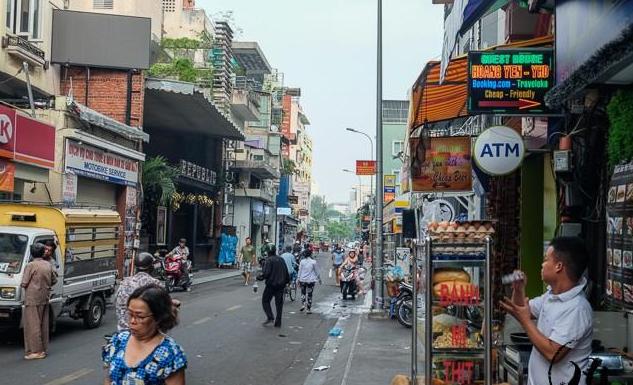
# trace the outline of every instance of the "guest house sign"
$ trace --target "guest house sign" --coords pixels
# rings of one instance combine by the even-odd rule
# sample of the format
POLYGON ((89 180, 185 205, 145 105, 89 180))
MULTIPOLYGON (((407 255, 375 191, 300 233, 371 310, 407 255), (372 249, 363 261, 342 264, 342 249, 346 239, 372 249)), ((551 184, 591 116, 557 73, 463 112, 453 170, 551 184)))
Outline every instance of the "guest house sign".
POLYGON ((549 112, 544 103, 544 96, 554 84, 554 62, 552 50, 548 49, 540 49, 526 50, 472 51, 468 53, 468 100, 467 105, 469 113, 518 114, 522 115, 539 114, 544 114, 549 112))

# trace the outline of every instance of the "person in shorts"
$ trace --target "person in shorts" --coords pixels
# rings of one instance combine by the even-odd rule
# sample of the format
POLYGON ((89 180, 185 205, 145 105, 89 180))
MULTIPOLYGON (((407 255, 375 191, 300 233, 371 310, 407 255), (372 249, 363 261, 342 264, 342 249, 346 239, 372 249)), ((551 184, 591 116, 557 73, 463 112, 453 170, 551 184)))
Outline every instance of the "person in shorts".
POLYGON ((333 271, 335 275, 336 283, 337 286, 340 286, 340 282, 339 271, 340 267, 343 263, 345 259, 344 252, 344 250, 337 244, 335 244, 334 249, 332 255, 333 271))
POLYGON ((245 279, 245 286, 248 286, 255 262, 255 249, 253 245, 250 236, 245 239, 246 244, 241 248, 240 253, 240 259, 242 270, 242 274, 245 279))

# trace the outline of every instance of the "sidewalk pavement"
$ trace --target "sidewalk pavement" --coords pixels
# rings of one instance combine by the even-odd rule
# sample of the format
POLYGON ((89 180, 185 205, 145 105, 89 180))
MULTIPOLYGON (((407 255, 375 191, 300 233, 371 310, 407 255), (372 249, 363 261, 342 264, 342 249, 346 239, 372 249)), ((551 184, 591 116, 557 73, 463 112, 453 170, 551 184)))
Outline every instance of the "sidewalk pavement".
POLYGON ((334 336, 329 336, 320 354, 316 360, 312 371, 303 385, 365 385, 370 384, 383 385, 389 385, 394 376, 398 374, 408 375, 410 371, 411 353, 411 330, 400 325, 396 320, 371 318, 366 314, 352 314, 348 317, 340 317, 334 329, 338 328, 342 330, 340 337, 334 336))
POLYGON ((193 285, 196 285, 220 280, 230 278, 241 276, 241 269, 208 269, 206 270, 201 270, 193 272, 193 285))

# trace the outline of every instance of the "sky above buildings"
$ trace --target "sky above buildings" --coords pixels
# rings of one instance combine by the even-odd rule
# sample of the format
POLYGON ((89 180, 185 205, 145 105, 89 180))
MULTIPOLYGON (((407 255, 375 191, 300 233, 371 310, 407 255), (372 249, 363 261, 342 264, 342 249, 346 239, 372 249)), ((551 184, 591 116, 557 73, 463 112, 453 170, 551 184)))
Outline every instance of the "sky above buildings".
MULTIPOLYGON (((206 10, 213 19, 217 19, 222 12, 233 11, 234 24, 241 30, 236 35, 236 40, 258 42, 271 65, 283 72, 285 85, 302 89, 301 103, 311 122, 308 130, 314 142, 313 175, 319 187, 319 193, 326 196, 328 202, 348 202, 351 187, 358 184, 358 178, 353 174, 342 172, 343 167, 354 171, 356 159, 370 159, 370 143, 364 136, 347 132, 345 127, 351 127, 375 136, 376 95, 376 0, 197 0, 196 5, 206 10)), ((408 92, 426 62, 440 57, 443 31, 443 7, 424 0, 383 0, 383 99, 408 99, 408 92)), ((363 184, 369 184, 369 177, 364 177, 363 184)))

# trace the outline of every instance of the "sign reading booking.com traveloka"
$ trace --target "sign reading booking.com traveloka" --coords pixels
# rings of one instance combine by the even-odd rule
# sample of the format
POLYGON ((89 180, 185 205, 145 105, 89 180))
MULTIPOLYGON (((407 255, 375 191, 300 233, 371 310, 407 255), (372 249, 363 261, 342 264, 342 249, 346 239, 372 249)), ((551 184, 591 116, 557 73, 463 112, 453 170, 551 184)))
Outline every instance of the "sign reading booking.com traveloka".
POLYGON ((71 140, 67 140, 65 151, 65 171, 69 171, 81 176, 108 181, 109 182, 124 185, 135 186, 138 181, 138 162, 97 148, 76 142, 71 140))
POLYGON ((492 175, 503 175, 511 173, 520 166, 525 154, 525 147, 523 139, 519 133, 510 127, 504 126, 494 126, 487 129, 478 136, 475 142, 473 154, 475 162, 480 169, 486 173, 492 175))

